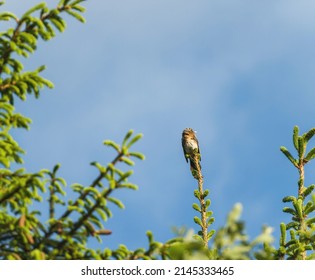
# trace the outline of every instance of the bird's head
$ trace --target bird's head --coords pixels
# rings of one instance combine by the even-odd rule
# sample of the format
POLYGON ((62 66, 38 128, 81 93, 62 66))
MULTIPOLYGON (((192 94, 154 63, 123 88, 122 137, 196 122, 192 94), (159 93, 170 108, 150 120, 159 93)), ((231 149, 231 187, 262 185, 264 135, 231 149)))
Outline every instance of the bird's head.
POLYGON ((185 128, 183 131, 182 135, 183 137, 186 136, 194 136, 196 132, 197 131, 195 131, 191 128, 185 128))

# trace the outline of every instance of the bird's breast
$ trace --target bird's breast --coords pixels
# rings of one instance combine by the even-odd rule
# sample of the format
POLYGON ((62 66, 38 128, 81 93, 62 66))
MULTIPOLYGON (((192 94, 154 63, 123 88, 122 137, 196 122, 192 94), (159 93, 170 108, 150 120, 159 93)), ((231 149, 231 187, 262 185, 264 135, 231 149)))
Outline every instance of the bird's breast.
POLYGON ((192 152, 193 151, 196 149, 198 149, 198 145, 196 141, 192 139, 188 139, 186 145, 187 149, 192 152))

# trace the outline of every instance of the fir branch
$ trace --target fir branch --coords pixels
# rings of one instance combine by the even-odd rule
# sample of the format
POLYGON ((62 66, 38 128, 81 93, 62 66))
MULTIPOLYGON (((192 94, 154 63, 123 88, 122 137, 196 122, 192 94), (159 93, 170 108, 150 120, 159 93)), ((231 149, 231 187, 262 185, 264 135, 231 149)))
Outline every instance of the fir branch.
POLYGON ((205 201, 204 193, 203 188, 203 178, 199 162, 199 157, 197 153, 195 153, 193 159, 197 168, 197 175, 199 196, 200 208, 201 218, 202 238, 204 247, 208 248, 208 235, 207 216, 207 209, 205 201))
POLYGON ((208 248, 208 244, 210 239, 215 232, 214 230, 208 231, 209 226, 214 222, 214 218, 212 216, 212 211, 208 211, 208 207, 209 207, 211 202, 210 199, 206 199, 209 193, 209 190, 203 190, 203 176, 201 171, 201 167, 199 162, 200 160, 200 154, 196 151, 194 151, 193 155, 189 156, 194 163, 194 167, 195 165, 197 169, 192 171, 193 177, 198 180, 198 189, 194 191, 194 195, 199 201, 200 206, 195 203, 193 204, 193 208, 200 214, 200 218, 195 216, 193 221, 201 227, 201 231, 198 232, 198 235, 195 235, 195 238, 201 240, 204 248, 208 248))
MULTIPOLYGON (((49 239, 56 229, 57 223, 55 223, 50 226, 48 230, 44 236, 35 247, 35 248, 39 248, 40 244, 45 244, 49 239)), ((99 185, 103 178, 105 178, 110 169, 106 169, 105 173, 100 173, 92 183, 90 186, 94 188, 99 185)), ((85 199, 89 193, 87 190, 80 195, 72 205, 73 206, 77 206, 79 205, 79 201, 85 200, 85 199)), ((74 210, 72 209, 67 209, 60 217, 58 220, 59 221, 65 220, 74 210)), ((115 165, 117 164, 123 155, 123 153, 119 153, 111 162, 110 164, 115 165)))
POLYGON ((314 241, 311 240, 314 236, 313 228, 315 223, 315 220, 309 219, 308 216, 311 212, 314 212, 314 201, 308 201, 306 204, 306 197, 312 193, 314 189, 314 186, 305 187, 304 183, 305 181, 305 165, 313 159, 314 148, 305 156, 308 141, 312 138, 315 133, 315 129, 314 128, 301 136, 298 135, 299 129, 296 125, 293 131, 293 143, 298 153, 298 159, 294 158, 285 147, 281 147, 280 149, 298 170, 299 174, 297 196, 286 196, 283 200, 284 203, 290 202, 292 206, 283 208, 283 212, 288 213, 293 216, 288 224, 282 223, 280 227, 281 231, 280 247, 276 253, 276 257, 280 259, 284 259, 286 255, 290 259, 299 259, 304 260, 308 258, 307 251, 315 247, 314 241), (286 243, 286 231, 290 230, 290 240, 286 243))

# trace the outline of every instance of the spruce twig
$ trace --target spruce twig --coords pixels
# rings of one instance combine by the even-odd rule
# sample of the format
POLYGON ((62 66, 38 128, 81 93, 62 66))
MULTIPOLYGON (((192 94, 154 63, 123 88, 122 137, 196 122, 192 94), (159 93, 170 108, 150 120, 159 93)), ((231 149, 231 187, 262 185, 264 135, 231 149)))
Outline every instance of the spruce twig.
POLYGON ((194 191, 194 195, 199 201, 200 206, 194 203, 193 207, 196 211, 200 213, 200 218, 195 215, 194 220, 201 228, 201 229, 196 236, 196 238, 201 240, 203 244, 204 248, 208 249, 208 244, 210 239, 215 232, 214 230, 208 231, 208 227, 214 222, 214 218, 212 216, 212 211, 208 211, 208 207, 209 207, 211 202, 210 199, 206 199, 209 193, 209 190, 203 190, 203 176, 201 171, 201 167, 199 162, 200 158, 200 155, 196 150, 191 158, 194 161, 196 168, 193 173, 193 177, 198 181, 198 189, 194 191))
POLYGON ((298 170, 299 174, 297 197, 292 196, 288 196, 283 199, 283 202, 288 203, 292 203, 292 207, 284 207, 283 211, 291 215, 292 215, 292 220, 289 224, 281 223, 281 234, 280 247, 278 251, 278 259, 284 259, 285 255, 288 255, 288 259, 298 259, 303 260, 308 259, 307 251, 313 250, 314 246, 314 221, 309 215, 314 212, 315 206, 313 200, 306 202, 306 198, 313 192, 315 186, 313 185, 305 187, 305 171, 304 166, 313 159, 315 158, 315 148, 311 149, 306 155, 308 141, 315 135, 315 128, 299 136, 299 128, 295 125, 293 132, 293 143, 298 155, 295 159, 285 147, 281 147, 280 149, 283 153, 298 170), (290 233, 290 241, 286 242, 286 232, 288 229, 290 233))
POLYGON ((197 176, 198 183, 199 199, 201 210, 201 221, 202 235, 203 243, 204 247, 208 248, 208 239, 207 235, 208 235, 207 223, 206 208, 207 208, 205 202, 203 187, 203 178, 199 162, 199 156, 196 152, 193 159, 197 168, 197 176))

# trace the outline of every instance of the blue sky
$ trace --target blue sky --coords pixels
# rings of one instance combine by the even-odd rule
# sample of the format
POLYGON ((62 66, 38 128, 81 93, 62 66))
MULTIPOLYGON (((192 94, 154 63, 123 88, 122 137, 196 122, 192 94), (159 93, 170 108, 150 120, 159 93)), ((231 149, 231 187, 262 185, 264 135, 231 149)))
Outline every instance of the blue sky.
MULTIPOLYGON (((101 145, 104 138, 120 141, 129 129, 144 133, 144 138, 134 147, 146 155, 146 161, 136 163, 134 176, 130 180, 139 186, 139 192, 123 191, 118 195, 127 207, 124 211, 113 207, 114 217, 104 226, 114 231, 111 236, 105 237, 102 244, 91 242, 92 246, 114 248, 122 243, 133 249, 147 245, 145 231, 152 230, 157 240, 164 241, 172 237, 171 226, 184 226, 198 230, 193 221, 194 212, 191 205, 195 201, 193 194, 196 184, 184 159, 180 139, 184 127, 192 127, 197 131, 202 157, 205 187, 210 189, 216 229, 223 224, 227 214, 235 203, 242 202, 244 210, 243 214, 248 234, 253 238, 258 234, 263 223, 273 227, 275 236, 279 236, 279 224, 283 221, 287 222, 289 217, 282 213, 282 197, 296 194, 298 174, 279 150, 281 144, 293 150, 291 141, 293 125, 298 125, 303 133, 315 126, 315 54, 315 19, 313 13, 315 6, 314 1, 223 1, 171 1, 123 1, 110 1, 87 1, 86 24, 81 24, 67 17, 68 29, 48 43, 41 43, 37 51, 25 64, 25 69, 29 70, 43 64, 48 65, 44 76, 55 83, 54 90, 43 90, 40 100, 29 98, 27 103, 18 103, 18 110, 33 119, 31 131, 17 133, 17 140, 27 152, 24 165, 30 171, 53 167, 57 162, 62 165, 60 174, 71 184, 77 182, 88 185, 97 175, 89 163, 95 160, 105 164, 114 156, 101 145)), ((20 16, 22 12, 39 2, 11 0, 3 7, 20 16)), ((310 164, 306 171, 306 184, 313 183, 314 165, 310 164)), ((59 1, 46 1, 51 7, 59 1)))

